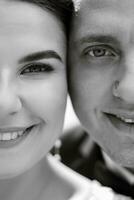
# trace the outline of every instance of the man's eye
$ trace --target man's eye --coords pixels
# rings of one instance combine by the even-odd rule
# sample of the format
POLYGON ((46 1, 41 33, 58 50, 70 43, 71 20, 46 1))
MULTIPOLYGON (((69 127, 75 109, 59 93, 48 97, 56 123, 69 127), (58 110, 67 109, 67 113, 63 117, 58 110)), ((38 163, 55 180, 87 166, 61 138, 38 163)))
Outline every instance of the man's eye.
POLYGON ((48 64, 40 63, 31 63, 33 64, 29 64, 24 67, 20 74, 23 75, 29 75, 41 73, 48 73, 54 70, 53 67, 48 64))
POLYGON ((96 46, 88 48, 85 52, 85 54, 90 56, 93 57, 109 57, 116 56, 116 54, 112 49, 105 47, 96 46))

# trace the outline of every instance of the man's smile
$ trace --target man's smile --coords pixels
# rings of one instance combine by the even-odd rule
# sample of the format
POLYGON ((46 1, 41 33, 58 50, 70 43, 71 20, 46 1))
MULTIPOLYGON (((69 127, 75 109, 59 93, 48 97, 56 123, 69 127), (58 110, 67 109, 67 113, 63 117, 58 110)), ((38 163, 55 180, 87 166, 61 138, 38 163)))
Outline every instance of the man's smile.
POLYGON ((121 112, 117 113, 119 112, 104 112, 104 114, 108 119, 113 126, 117 129, 122 132, 125 132, 127 134, 133 134, 134 132, 134 116, 132 114, 124 113, 121 114, 121 112))

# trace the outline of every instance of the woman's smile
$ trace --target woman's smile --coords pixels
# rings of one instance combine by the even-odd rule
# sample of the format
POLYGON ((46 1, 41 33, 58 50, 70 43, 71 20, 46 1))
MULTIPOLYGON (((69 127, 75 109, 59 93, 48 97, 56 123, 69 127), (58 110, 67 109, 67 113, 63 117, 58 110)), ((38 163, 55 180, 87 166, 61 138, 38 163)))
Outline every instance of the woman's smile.
POLYGON ((14 147, 14 146, 19 144, 19 143, 23 142, 24 138, 25 140, 26 138, 29 134, 32 134, 36 127, 36 130, 38 125, 39 127, 39 124, 35 124, 37 125, 33 125, 28 127, 18 127, 14 128, 16 127, 6 128, 0 128, 0 149, 3 148, 9 148, 14 147))

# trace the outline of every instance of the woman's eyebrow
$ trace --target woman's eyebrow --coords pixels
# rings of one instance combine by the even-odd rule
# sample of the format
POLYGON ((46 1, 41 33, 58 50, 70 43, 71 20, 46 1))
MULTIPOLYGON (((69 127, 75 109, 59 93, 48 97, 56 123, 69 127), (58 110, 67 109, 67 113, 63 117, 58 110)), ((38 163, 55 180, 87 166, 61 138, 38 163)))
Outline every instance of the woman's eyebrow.
POLYGON ((39 60, 44 59, 53 59, 51 58, 57 59, 62 62, 62 59, 58 53, 52 50, 49 50, 45 51, 35 52, 25 56, 19 60, 19 63, 30 62, 39 60))

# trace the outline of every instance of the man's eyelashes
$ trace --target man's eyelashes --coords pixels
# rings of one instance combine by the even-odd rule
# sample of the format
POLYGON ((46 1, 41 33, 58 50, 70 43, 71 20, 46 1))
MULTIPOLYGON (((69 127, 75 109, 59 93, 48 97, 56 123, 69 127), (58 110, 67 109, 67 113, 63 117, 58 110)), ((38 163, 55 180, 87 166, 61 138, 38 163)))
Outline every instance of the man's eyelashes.
POLYGON ((118 54, 113 48, 106 45, 93 45, 88 47, 84 50, 83 54, 92 58, 102 58, 113 57, 117 57, 118 55, 118 54))

